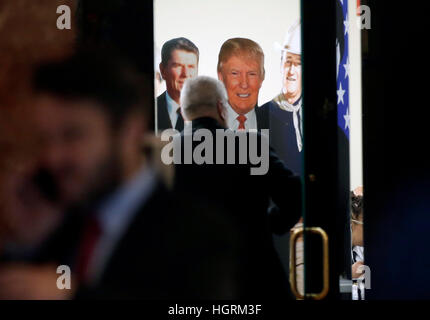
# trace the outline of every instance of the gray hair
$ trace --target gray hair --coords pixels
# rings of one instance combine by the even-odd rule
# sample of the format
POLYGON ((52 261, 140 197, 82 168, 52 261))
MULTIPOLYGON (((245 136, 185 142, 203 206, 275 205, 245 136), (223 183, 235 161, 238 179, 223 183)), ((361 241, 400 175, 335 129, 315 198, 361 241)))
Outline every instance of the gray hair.
POLYGON ((201 116, 216 112, 218 102, 221 102, 225 109, 228 102, 228 98, 226 90, 222 82, 213 78, 205 76, 199 76, 192 79, 188 79, 185 83, 181 93, 180 101, 183 114, 188 120, 192 120, 201 116))

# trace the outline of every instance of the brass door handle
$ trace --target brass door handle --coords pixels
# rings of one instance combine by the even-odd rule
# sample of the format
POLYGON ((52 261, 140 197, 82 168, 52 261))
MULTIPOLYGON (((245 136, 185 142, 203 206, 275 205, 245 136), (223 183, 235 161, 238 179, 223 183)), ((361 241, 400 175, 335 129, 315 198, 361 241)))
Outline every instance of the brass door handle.
POLYGON ((328 294, 329 290, 329 266, 328 243, 328 237, 326 233, 322 228, 316 227, 310 227, 305 229, 299 228, 293 230, 290 236, 290 283, 291 289, 296 298, 302 300, 306 298, 315 300, 319 300, 324 298, 328 294), (323 242, 323 290, 319 293, 305 293, 305 295, 298 292, 297 287, 297 283, 296 264, 295 266, 296 258, 296 246, 295 246, 297 239, 304 231, 321 235, 323 242))
POLYGON ((293 293, 298 300, 303 300, 305 297, 298 291, 297 286, 296 262, 296 242, 298 237, 302 234, 303 234, 304 230, 303 228, 295 228, 290 235, 290 257, 289 272, 289 276, 290 286, 293 293))

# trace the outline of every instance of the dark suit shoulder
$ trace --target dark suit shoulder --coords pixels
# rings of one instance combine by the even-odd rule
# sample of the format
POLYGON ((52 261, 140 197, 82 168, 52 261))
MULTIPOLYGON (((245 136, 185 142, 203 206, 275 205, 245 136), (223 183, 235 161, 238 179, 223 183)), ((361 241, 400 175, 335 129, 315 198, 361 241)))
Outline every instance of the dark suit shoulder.
POLYGON ((157 97, 157 103, 160 104, 166 103, 166 91, 165 91, 157 97))
POLYGON ((266 104, 264 105, 255 107, 255 111, 257 120, 257 128, 258 130, 265 129, 269 129, 270 125, 269 118, 269 110, 266 104))
POLYGON ((263 111, 261 112, 264 113, 268 116, 270 121, 281 118, 283 119, 290 118, 292 119, 292 112, 289 112, 282 109, 280 107, 274 100, 270 100, 260 107, 263 111))
POLYGON ((161 95, 157 97, 157 116, 158 130, 161 131, 167 129, 172 128, 171 122, 170 119, 167 108, 167 102, 166 91, 164 91, 161 95))
POLYGON ((276 106, 276 103, 272 100, 269 101, 260 106, 260 108, 265 109, 269 109, 276 106))

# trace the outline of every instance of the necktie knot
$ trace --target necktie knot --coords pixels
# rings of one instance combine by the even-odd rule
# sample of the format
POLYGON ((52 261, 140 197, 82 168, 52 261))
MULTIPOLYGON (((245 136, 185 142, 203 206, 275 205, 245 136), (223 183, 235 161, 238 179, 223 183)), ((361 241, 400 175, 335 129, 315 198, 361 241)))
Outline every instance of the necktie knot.
POLYGON ((179 131, 182 131, 184 128, 184 122, 180 106, 176 111, 177 115, 177 119, 175 129, 179 131))
POLYGON ((242 129, 244 130, 245 128, 245 122, 247 119, 247 117, 241 114, 242 115, 239 115, 236 119, 238 120, 239 124, 238 128, 239 130, 242 129))

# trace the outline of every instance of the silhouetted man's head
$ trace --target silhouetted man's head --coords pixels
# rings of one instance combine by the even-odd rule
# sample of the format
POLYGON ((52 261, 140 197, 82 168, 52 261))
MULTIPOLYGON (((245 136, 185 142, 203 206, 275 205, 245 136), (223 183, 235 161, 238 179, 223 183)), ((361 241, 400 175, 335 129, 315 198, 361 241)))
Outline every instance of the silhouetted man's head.
POLYGON ((139 148, 145 128, 145 105, 142 98, 151 96, 152 90, 149 85, 137 76, 129 66, 106 53, 82 52, 74 55, 63 61, 43 65, 36 70, 34 78, 34 88, 36 92, 37 122, 42 144, 41 163, 53 176, 58 188, 60 198, 65 205, 69 205, 94 200, 112 189, 132 175, 140 165, 140 157, 139 148))
POLYGON ((186 119, 190 121, 203 117, 210 117, 218 121, 221 126, 227 127, 227 109, 228 99, 226 90, 222 82, 213 78, 205 76, 199 76, 199 77, 192 79, 186 81, 181 98, 181 104, 183 109, 183 113, 186 119))

